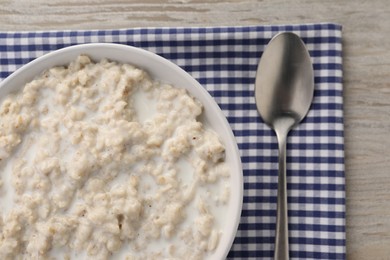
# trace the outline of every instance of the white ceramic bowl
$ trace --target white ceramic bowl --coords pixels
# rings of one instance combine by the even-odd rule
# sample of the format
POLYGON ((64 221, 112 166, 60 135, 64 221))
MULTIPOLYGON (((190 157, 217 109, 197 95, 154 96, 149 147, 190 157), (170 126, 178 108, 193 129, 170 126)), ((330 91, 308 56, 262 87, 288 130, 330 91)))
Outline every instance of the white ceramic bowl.
POLYGON ((147 71, 154 78, 171 84, 176 87, 185 88, 204 105, 204 113, 203 122, 219 134, 226 148, 226 160, 231 170, 230 187, 231 187, 230 198, 227 211, 225 215, 227 219, 217 248, 215 252, 209 259, 225 259, 230 249, 236 234, 241 214, 243 194, 243 177, 240 157, 235 139, 231 129, 225 117, 220 109, 208 92, 193 78, 189 74, 173 63, 155 54, 139 48, 116 44, 96 43, 88 44, 78 45, 57 50, 38 58, 19 69, 0 83, 0 97, 12 92, 20 89, 28 82, 45 70, 55 66, 68 64, 81 54, 86 54, 96 61, 105 58, 123 63, 127 63, 132 64, 147 71))

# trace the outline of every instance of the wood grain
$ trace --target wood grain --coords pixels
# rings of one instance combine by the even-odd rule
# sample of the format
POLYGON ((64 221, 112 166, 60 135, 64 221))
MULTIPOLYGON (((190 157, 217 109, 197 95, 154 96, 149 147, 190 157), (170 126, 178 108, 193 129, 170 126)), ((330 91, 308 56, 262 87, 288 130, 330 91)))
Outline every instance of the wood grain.
POLYGON ((275 24, 321 22, 335 22, 343 25, 344 86, 345 114, 346 173, 347 181, 347 259, 390 259, 390 182, 390 140, 389 136, 390 130, 390 4, 385 0, 368 1, 364 0, 334 0, 322 1, 300 0, 289 1, 281 0, 265 0, 261 1, 247 0, 179 0, 161 1, 157 0, 135 1, 117 0, 113 1, 103 0, 42 0, 32 1, 10 0, 0 0, 0 30, 92 29, 120 28, 154 26, 193 26, 275 24))

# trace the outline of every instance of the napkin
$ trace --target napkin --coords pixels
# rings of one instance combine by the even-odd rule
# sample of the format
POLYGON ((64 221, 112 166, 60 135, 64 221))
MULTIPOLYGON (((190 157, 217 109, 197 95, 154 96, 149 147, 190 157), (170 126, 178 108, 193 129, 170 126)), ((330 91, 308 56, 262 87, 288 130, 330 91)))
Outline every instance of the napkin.
POLYGON ((81 30, 22 32, 0 32, 0 79, 3 79, 18 68, 43 54, 71 45, 94 42, 104 42, 117 43, 139 47, 158 54, 174 62, 188 72, 204 86, 214 98, 226 116, 235 135, 239 148, 244 171, 244 201, 240 225, 228 259, 272 259, 273 254, 275 233, 278 162, 277 140, 273 131, 263 123, 257 111, 254 96, 254 83, 257 66, 262 53, 266 45, 275 34, 285 31, 293 31, 302 38, 310 52, 314 66, 315 80, 314 100, 306 119, 296 128, 289 133, 287 148, 287 159, 290 253, 291 259, 345 259, 345 194, 343 116, 342 58, 341 25, 322 23, 320 24, 231 27, 183 28, 141 28, 110 30, 81 30))

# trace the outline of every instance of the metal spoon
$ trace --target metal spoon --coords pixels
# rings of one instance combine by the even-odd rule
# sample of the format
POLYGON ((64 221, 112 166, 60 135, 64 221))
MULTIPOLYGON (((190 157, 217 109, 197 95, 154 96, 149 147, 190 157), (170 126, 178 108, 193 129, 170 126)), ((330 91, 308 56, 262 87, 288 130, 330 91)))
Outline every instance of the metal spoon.
POLYGON ((312 102, 314 90, 314 77, 313 68, 309 54, 302 40, 296 35, 289 32, 277 34, 270 42, 266 48, 262 56, 258 66, 255 84, 255 97, 258 111, 266 124, 270 126, 275 132, 277 136, 279 149, 279 168, 278 183, 276 232, 274 258, 276 260, 284 260, 289 259, 288 224, 287 203, 286 160, 286 142, 289 131, 301 121, 306 115, 312 102))

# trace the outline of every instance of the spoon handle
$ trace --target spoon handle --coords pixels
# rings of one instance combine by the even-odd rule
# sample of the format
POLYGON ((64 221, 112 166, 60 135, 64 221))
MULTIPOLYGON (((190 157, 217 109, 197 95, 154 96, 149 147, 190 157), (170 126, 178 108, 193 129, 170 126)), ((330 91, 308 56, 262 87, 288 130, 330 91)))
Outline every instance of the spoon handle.
POLYGON ((277 206, 276 234, 275 243, 274 260, 289 260, 289 252, 288 229, 288 219, 287 196, 287 191, 286 168, 286 141, 289 130, 282 127, 280 129, 276 128, 275 131, 277 135, 278 140, 279 154, 279 166, 278 183, 277 206))

